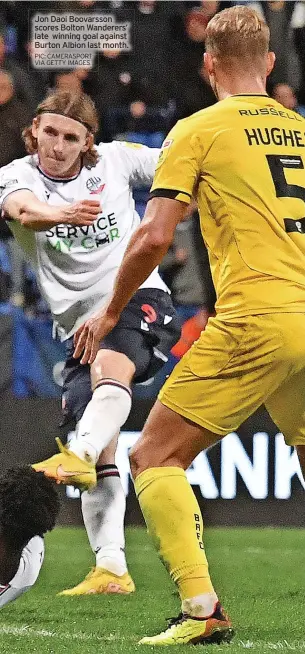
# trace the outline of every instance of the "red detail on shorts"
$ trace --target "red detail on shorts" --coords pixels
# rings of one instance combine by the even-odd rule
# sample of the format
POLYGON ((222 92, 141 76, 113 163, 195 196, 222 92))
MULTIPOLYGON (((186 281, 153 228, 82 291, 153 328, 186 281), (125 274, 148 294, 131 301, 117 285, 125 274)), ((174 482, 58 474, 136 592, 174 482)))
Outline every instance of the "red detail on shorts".
POLYGON ((198 339, 201 333, 206 327, 207 322, 210 315, 215 315, 209 313, 208 310, 203 309, 193 316, 184 322, 182 327, 181 336, 179 340, 173 347, 171 351, 172 354, 179 359, 186 353, 194 342, 194 341, 198 339))
POLYGON ((146 323, 152 323, 156 321, 157 319, 157 314, 153 307, 151 305, 147 304, 143 304, 141 307, 141 310, 146 314, 144 317, 144 319, 146 323))

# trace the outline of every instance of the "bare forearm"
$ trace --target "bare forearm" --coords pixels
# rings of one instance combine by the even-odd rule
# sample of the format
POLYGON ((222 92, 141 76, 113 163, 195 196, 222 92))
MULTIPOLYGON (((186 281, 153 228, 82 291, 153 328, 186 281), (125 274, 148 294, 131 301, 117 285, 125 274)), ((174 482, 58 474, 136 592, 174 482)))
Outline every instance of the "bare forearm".
POLYGON ((88 319, 79 329, 74 336, 74 359, 82 356, 81 364, 93 363, 96 357, 101 340, 114 329, 124 308, 137 290, 161 261, 172 242, 177 224, 182 220, 187 206, 180 201, 156 197, 149 201, 142 223, 133 235, 126 250, 123 260, 117 275, 112 296, 107 306, 102 308, 96 315, 88 319))
POLYGON ((56 225, 64 222, 63 218, 58 207, 48 205, 43 203, 35 204, 30 203, 24 206, 21 211, 19 220, 23 226, 35 231, 45 231, 56 225))
POLYGON ((109 313, 113 313, 118 316, 133 295, 156 267, 160 263, 167 251, 169 246, 168 242, 157 244, 151 241, 149 230, 143 226, 138 229, 131 238, 121 265, 117 275, 112 297, 108 307, 109 313))
POLYGON ((35 231, 44 231, 57 224, 62 221, 62 217, 59 207, 51 206, 37 199, 33 193, 29 192, 17 192, 7 197, 7 198, 4 202, 4 213, 5 217, 10 218, 19 222, 24 226, 35 231))
POLYGON ((13 193, 4 200, 4 217, 12 219, 20 223, 27 228, 36 231, 47 231, 51 227, 60 224, 66 224, 90 226, 94 223, 101 209, 100 204, 98 200, 82 200, 61 206, 52 206, 40 201, 31 191, 24 191, 20 190, 13 193))
POLYGON ((108 316, 119 316, 132 296, 151 273, 160 263, 172 243, 177 224, 182 220, 187 206, 178 201, 165 198, 155 198, 149 201, 142 223, 133 235, 126 250, 122 263, 117 275, 113 293, 107 309, 108 316))

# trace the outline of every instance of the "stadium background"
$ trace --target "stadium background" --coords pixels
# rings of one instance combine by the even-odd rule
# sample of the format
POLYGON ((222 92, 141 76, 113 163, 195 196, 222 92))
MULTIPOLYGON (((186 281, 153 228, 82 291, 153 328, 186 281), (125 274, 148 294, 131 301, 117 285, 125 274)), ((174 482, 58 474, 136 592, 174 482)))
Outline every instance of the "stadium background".
MULTIPOLYGON (((158 147, 169 129, 177 120, 215 102, 202 68, 205 27, 214 12, 236 3, 230 2, 155 2, 151 0, 139 2, 97 2, 86 0, 79 2, 31 2, 31 11, 111 11, 118 21, 128 19, 132 24, 133 51, 127 54, 113 51, 98 53, 92 69, 63 70, 56 73, 34 70, 29 59, 33 46, 29 39, 29 11, 23 2, 0 2, 0 166, 25 154, 19 132, 30 120, 36 105, 50 87, 82 89, 91 95, 97 104, 101 121, 99 140, 125 139, 158 147)), ((64 354, 63 346, 52 341, 50 316, 36 285, 35 276, 11 238, 9 231, 2 222, 0 230, 0 341, 1 375, 0 383, 1 467, 41 459, 53 452, 60 419, 60 376, 64 354)), ((189 474, 208 524, 225 525, 304 525, 302 478, 295 453, 284 445, 282 437, 262 408, 257 414, 208 454, 199 456, 189 474)), ((152 385, 135 387, 133 410, 121 436, 118 461, 128 498, 127 505, 127 522, 134 525, 142 521, 128 474, 128 448, 137 437, 163 379, 205 325, 208 317, 213 311, 214 295, 204 247, 199 234, 196 208, 192 207, 188 220, 179 227, 173 246, 162 264, 162 273, 171 288, 176 305, 185 322, 182 339, 165 369, 152 385)), ((248 2, 264 13, 271 29, 271 45, 277 56, 277 64, 268 89, 290 108, 305 113, 305 2, 248 2)), ((65 524, 81 524, 79 503, 71 488, 64 496, 60 523, 65 524)), ((136 189, 135 198, 140 216, 144 213, 148 189, 136 189)))

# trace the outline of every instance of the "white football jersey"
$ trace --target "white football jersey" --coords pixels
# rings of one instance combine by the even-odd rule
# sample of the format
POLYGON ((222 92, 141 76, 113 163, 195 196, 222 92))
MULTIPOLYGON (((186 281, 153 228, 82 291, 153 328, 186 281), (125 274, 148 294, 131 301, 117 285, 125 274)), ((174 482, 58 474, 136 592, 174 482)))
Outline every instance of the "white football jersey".
POLYGON ((12 601, 16 599, 34 585, 38 577, 44 558, 45 549, 43 540, 40 536, 36 536, 31 539, 22 552, 18 570, 16 574, 9 584, 2 586, 0 583, 0 608, 12 601))
MULTIPOLYGON (((92 226, 57 225, 44 232, 35 232, 14 221, 9 223, 15 237, 36 269, 39 286, 50 307, 60 338, 64 340, 71 336, 88 317, 104 304, 113 288, 115 278, 130 238, 140 222, 132 195, 132 186, 139 184, 151 185, 160 150, 136 144, 116 141, 108 144, 98 144, 99 158, 97 164, 90 169, 83 167, 77 176, 67 179, 55 179, 48 176, 40 169, 37 155, 15 160, 0 170, 0 209, 8 195, 17 190, 26 189, 32 191, 39 200, 59 206, 87 199, 101 200, 101 212, 92 226)), ((156 268, 141 287, 158 288, 168 291, 156 268)))

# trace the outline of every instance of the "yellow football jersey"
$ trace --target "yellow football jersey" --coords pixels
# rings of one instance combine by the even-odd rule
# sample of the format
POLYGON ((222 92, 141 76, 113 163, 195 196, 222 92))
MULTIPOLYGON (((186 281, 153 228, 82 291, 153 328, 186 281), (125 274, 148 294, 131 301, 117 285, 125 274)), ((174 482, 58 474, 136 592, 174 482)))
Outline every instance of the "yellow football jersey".
POLYGON ((217 313, 220 319, 234 319, 244 315, 277 312, 305 312, 305 120, 299 115, 286 109, 267 95, 246 94, 231 96, 177 123, 163 144, 150 196, 174 198, 188 203, 193 195, 198 201, 202 233, 208 249, 212 273, 217 295, 217 313))

